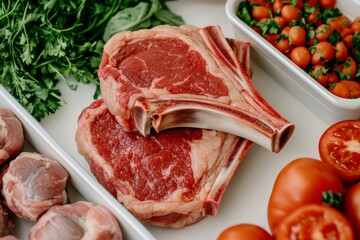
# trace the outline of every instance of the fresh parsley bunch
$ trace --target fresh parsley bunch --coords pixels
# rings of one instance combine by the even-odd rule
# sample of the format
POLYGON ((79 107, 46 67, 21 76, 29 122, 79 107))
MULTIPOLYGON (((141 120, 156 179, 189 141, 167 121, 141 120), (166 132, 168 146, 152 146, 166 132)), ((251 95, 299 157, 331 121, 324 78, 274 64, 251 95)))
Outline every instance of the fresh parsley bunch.
POLYGON ((97 70, 101 59, 104 42, 112 35, 119 31, 147 28, 161 24, 181 25, 184 21, 168 9, 163 1, 157 0, 108 0, 104 1, 86 0, 35 0, 31 1, 15 0, 3 0, 0 6, 0 82, 38 121, 47 115, 55 112, 64 103, 57 85, 58 81, 64 81, 72 90, 76 90, 78 82, 97 85, 97 89, 94 95, 95 99, 99 94, 99 81, 97 77, 97 70), (69 81, 69 76, 73 76, 76 81, 69 81))

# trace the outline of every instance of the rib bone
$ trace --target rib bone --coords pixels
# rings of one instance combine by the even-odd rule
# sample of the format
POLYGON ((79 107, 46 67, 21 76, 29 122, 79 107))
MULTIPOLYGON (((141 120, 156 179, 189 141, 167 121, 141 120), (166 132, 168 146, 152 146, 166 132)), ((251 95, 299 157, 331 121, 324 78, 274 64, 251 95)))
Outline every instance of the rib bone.
POLYGON ((123 32, 115 35, 105 44, 102 62, 99 70, 100 84, 104 101, 125 131, 138 131, 145 135, 151 134, 151 128, 158 132, 165 129, 177 127, 191 127, 212 129, 226 132, 246 138, 274 152, 279 152, 283 147, 294 131, 294 125, 281 116, 269 105, 255 88, 250 79, 249 54, 250 48, 249 44, 234 40, 224 38, 219 26, 211 26, 199 29, 193 26, 186 25, 181 27, 159 26, 149 30, 142 30, 134 32, 123 32), (177 73, 181 74, 187 70, 189 74, 176 80, 177 73), (177 67, 179 62, 189 67, 184 70, 177 67), (208 79, 207 86, 200 81, 208 79), (194 56, 194 63, 189 64, 193 59, 188 56, 194 56), (166 72, 158 77, 157 72, 166 72), (176 56, 179 60, 173 61, 176 56), (203 79, 199 79, 199 73, 203 79))

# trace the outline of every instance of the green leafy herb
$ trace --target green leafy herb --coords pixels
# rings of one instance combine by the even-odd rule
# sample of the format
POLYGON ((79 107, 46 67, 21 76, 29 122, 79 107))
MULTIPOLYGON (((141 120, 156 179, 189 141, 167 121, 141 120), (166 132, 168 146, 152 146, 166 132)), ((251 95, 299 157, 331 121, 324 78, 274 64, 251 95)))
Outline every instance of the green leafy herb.
POLYGON ((354 52, 353 56, 354 56, 356 62, 359 63, 360 63, 360 32, 355 32, 355 33, 352 39, 353 50, 354 52))
POLYGON ((108 0, 99 2, 94 0, 37 0, 33 1, 11 0, 5 0, 0 3, 0 60, 1 64, 0 73, 0 82, 38 121, 47 115, 53 113, 64 103, 57 85, 58 81, 64 81, 73 90, 77 90, 77 83, 92 84, 98 86, 94 95, 95 99, 99 93, 99 81, 97 77, 97 71, 101 58, 104 41, 103 36, 106 39, 116 32, 126 30, 136 30, 142 28, 149 28, 161 24, 180 25, 184 23, 182 19, 171 12, 166 6, 164 0, 108 0), (70 76, 74 76, 74 81, 68 80, 70 76), (104 35, 104 30, 112 29, 104 35), (117 17, 121 21, 116 21, 117 17))
POLYGON ((337 8, 325 8, 327 9, 322 9, 322 14, 321 12, 320 18, 324 23, 328 23, 335 18, 341 15, 341 13, 339 9, 337 8))
POLYGON ((279 33, 281 29, 280 25, 275 22, 273 17, 270 17, 270 18, 263 21, 257 22, 256 25, 257 26, 261 29, 261 33, 264 37, 265 36, 269 34, 274 34, 279 33))
POLYGON ((252 7, 249 1, 241 1, 238 8, 237 15, 240 19, 244 21, 245 23, 251 27, 256 23, 256 20, 253 19, 251 14, 252 10, 252 7))
POLYGON ((322 203, 326 205, 330 206, 337 209, 340 209, 342 205, 342 195, 339 193, 335 193, 331 191, 327 191, 322 193, 322 199, 323 197, 322 203))

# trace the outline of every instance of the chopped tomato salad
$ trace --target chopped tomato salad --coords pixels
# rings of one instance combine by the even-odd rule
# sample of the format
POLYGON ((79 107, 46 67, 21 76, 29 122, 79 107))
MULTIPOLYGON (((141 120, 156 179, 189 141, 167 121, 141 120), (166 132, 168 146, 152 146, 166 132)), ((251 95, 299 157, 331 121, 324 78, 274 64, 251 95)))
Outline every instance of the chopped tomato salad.
POLYGON ((305 71, 316 81, 336 96, 343 98, 360 98, 360 16, 351 20, 340 11, 336 6, 336 0, 265 0, 261 1, 249 0, 245 0, 240 2, 237 14, 238 17, 257 32, 282 53, 288 57, 292 62, 305 71), (346 84, 347 81, 352 81, 352 84, 346 84))

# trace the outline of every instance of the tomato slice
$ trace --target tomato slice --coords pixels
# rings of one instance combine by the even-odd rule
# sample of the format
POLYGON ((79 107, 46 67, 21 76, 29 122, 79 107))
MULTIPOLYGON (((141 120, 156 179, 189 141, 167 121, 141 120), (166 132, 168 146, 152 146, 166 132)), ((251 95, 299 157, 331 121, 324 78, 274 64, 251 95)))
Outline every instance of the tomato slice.
POLYGON ((336 123, 332 125, 327 129, 323 133, 319 140, 319 152, 321 160, 335 169, 335 170, 341 179, 346 182, 352 182, 360 179, 360 120, 345 120, 336 123))
POLYGON ((316 239, 353 240, 354 238, 354 233, 350 223, 342 213, 335 209, 324 205, 316 204, 310 204, 299 208, 286 217, 275 230, 274 235, 275 239, 280 240, 290 240, 316 239))

